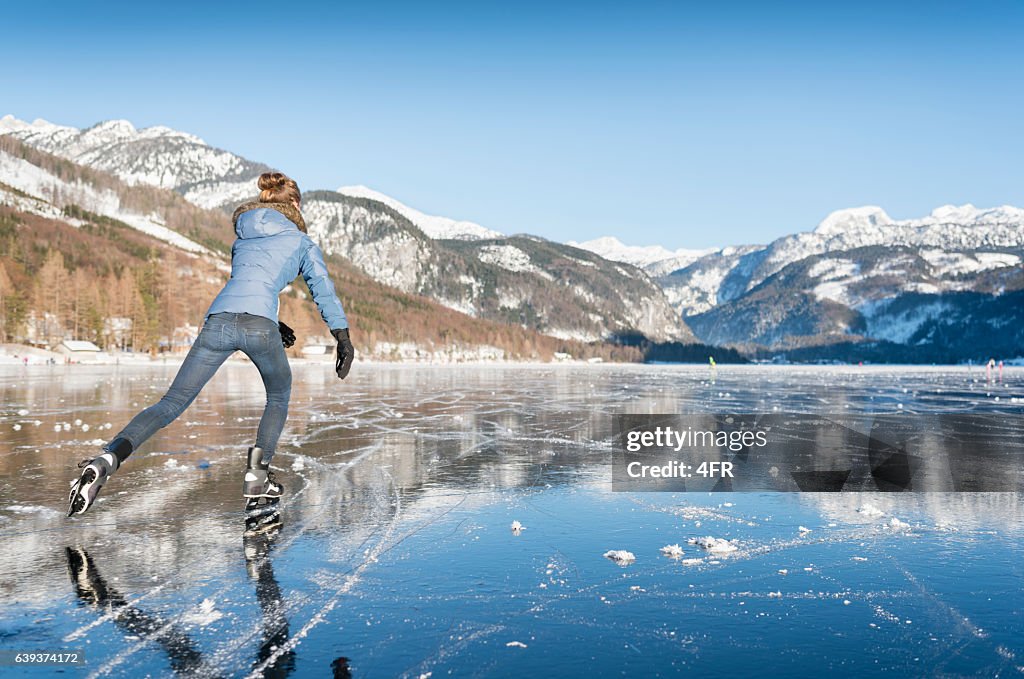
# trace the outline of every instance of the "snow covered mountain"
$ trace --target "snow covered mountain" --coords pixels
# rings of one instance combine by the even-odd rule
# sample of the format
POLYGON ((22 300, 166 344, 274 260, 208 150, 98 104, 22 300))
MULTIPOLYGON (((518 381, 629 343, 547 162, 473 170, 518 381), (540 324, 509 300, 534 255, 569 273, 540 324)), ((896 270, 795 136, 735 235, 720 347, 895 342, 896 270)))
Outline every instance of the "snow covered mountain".
POLYGON ((635 267, 610 262, 589 252, 533 236, 519 236, 482 239, 432 239, 412 221, 391 206, 375 199, 319 190, 304 195, 303 210, 310 232, 327 252, 341 254, 370 277, 406 292, 423 295, 472 316, 524 325, 558 338, 595 341, 620 332, 638 331, 654 340, 694 341, 693 335, 650 277, 635 267))
MULTIPOLYGON (((0 119, 0 135, 8 135, 32 146, 84 165, 112 173, 130 185, 150 185, 175 190, 195 205, 208 209, 219 208, 231 209, 240 202, 253 198, 256 192, 255 179, 270 167, 210 146, 199 137, 163 126, 136 129, 128 120, 105 121, 84 130, 55 124, 41 119, 28 123, 7 115, 0 119)), ((379 201, 396 210, 432 238, 477 239, 499 237, 499 233, 474 223, 425 214, 381 193, 363 186, 348 186, 339 188, 337 193, 379 201)))
MULTIPOLYGON (((90 340, 110 349, 130 348, 138 354, 188 345, 202 321, 202 315, 227 278, 233 230, 226 212, 199 208, 171 190, 142 185, 130 186, 111 174, 80 165, 28 145, 11 136, 0 136, 0 312, 0 340, 51 346, 69 338, 90 340)), ((508 359, 544 360, 566 352, 578 358, 638 360, 640 349, 603 344, 587 345, 540 334, 523 323, 512 325, 458 313, 419 294, 407 293, 366 276, 351 260, 338 256, 327 260, 356 332, 353 338, 361 355, 384 361, 400 358, 447 361, 508 359)), ((320 341, 326 328, 301 285, 288 285, 280 297, 280 312, 302 340, 320 341)), ((367 247, 354 248, 359 255, 377 245, 386 258, 402 254, 385 248, 387 224, 367 225, 368 231, 357 235, 367 247)), ((652 289, 670 325, 681 322, 653 284, 652 289)), ((397 221, 405 219, 382 204, 362 199, 338 197, 389 212, 397 221)), ((427 243, 462 243, 429 239, 407 221, 406 233, 427 243)), ((562 309, 567 315, 584 313, 568 304, 562 309)), ((578 330, 571 319, 563 327, 578 330)))
MULTIPOLYGON (((561 338, 594 341, 618 332, 640 331, 652 338, 692 341, 693 336, 660 289, 646 274, 630 266, 612 263, 578 249, 532 237, 509 238, 476 224, 423 213, 366 187, 354 186, 336 192, 316 191, 305 193, 303 211, 312 232, 322 239, 325 249, 347 259, 375 280, 408 293, 425 295, 450 308, 484 319, 513 322, 561 338)), ((38 120, 29 124, 9 116, 0 119, 0 139, 6 137, 86 166, 111 173, 131 185, 148 185, 171 189, 202 208, 231 208, 255 194, 255 179, 268 167, 207 145, 200 138, 164 127, 137 129, 128 121, 108 121, 83 130, 38 120)), ((98 206, 101 200, 93 197, 88 205, 98 206)), ((117 212, 125 222, 133 217, 117 212)))
POLYGON ((684 315, 700 312, 750 291, 786 266, 808 257, 874 246, 922 249, 933 260, 937 274, 956 273, 958 267, 978 268, 987 267, 995 260, 987 259, 985 253, 1024 247, 1024 210, 1009 206, 981 210, 969 204, 961 206, 946 205, 935 209, 927 217, 897 221, 891 218, 882 208, 870 206, 833 212, 823 219, 814 230, 781 238, 767 245, 724 249, 701 258, 669 274, 660 281, 673 297, 680 299, 700 299, 699 304, 679 306, 684 315), (966 262, 978 251, 986 264, 966 262))
MULTIPOLYGON (((595 340, 623 331, 640 331, 652 339, 693 341, 694 335, 709 343, 784 348, 852 341, 969 348, 986 340, 960 326, 982 319, 1011 349, 1022 326, 1011 303, 1024 288, 1024 210, 1014 207, 943 206, 918 219, 894 220, 880 207, 870 206, 834 211, 812 230, 785 236, 765 245, 731 246, 712 251, 627 246, 613 236, 564 245, 529 236, 507 237, 474 223, 429 215, 364 186, 348 186, 336 191, 310 191, 303 206, 311 229, 334 252, 377 281, 479 318, 512 322, 556 337, 595 340)), ((131 185, 170 188, 204 209, 231 207, 255 194, 255 178, 268 167, 206 144, 198 137, 164 127, 137 129, 126 121, 108 121, 83 130, 38 120, 30 124, 7 116, 0 118, 0 136, 112 174, 131 185)), ((128 200, 95 175, 85 182, 31 166, 12 147, 0 157, 0 192, 4 201, 26 211, 74 220, 67 207, 104 215, 193 253, 206 254, 215 240, 201 218, 192 215, 189 229, 170 228, 152 206, 153 196, 128 200)))
POLYGON ((943 206, 918 219, 894 220, 880 208, 871 206, 832 212, 812 231, 783 237, 765 246, 725 247, 657 280, 702 340, 719 343, 790 347, 830 341, 884 341, 904 345, 956 344, 955 336, 966 337, 964 329, 954 330, 955 324, 970 322, 970 307, 984 308, 989 329, 1011 327, 1003 336, 1011 345, 1021 328, 1011 304, 1000 304, 998 296, 1024 289, 1024 210, 1010 206, 986 209, 964 206, 943 206))
POLYGON ((0 135, 8 135, 32 146, 89 167, 109 172, 130 185, 151 185, 175 190, 195 205, 209 209, 233 205, 256 195, 255 179, 270 168, 226 151, 212 147, 196 136, 161 126, 137 129, 127 120, 105 121, 84 130, 55 124, 41 119, 28 123, 7 115, 0 119, 0 135))
POLYGON ((809 257, 874 246, 893 248, 905 247, 922 249, 935 262, 936 272, 941 275, 944 267, 952 274, 959 267, 978 268, 981 264, 966 262, 957 253, 980 252, 983 260, 986 252, 1024 247, 1024 210, 1010 206, 980 209, 968 204, 961 206, 941 206, 924 218, 897 221, 890 218, 881 208, 872 206, 842 210, 831 213, 813 231, 782 237, 765 246, 727 247, 704 256, 658 279, 684 317, 704 312, 723 302, 738 298, 787 266, 809 257))
POLYGON ((703 256, 712 253, 714 249, 697 250, 681 248, 673 251, 659 245, 649 246, 629 246, 622 243, 617 237, 606 236, 580 243, 569 241, 569 245, 593 252, 608 260, 627 263, 644 269, 652 275, 664 275, 684 267, 703 256))
POLYGON ((445 217, 429 215, 407 206, 395 199, 361 185, 344 186, 337 189, 337 193, 352 197, 374 200, 384 204, 396 211, 425 233, 428 237, 436 239, 461 239, 468 240, 485 239, 501 237, 500 233, 486 228, 472 222, 455 220, 445 217))
MULTIPOLYGON (((219 260, 223 256, 201 242, 229 232, 226 224, 210 225, 203 229, 195 228, 190 235, 170 227, 163 209, 168 205, 162 198, 142 191, 125 192, 105 175, 75 166, 55 169, 45 153, 36 157, 17 141, 8 141, 0 137, 0 202, 23 212, 61 221, 77 226, 84 222, 73 215, 79 210, 110 219, 187 252, 219 260)), ((191 222, 197 215, 181 215, 183 208, 176 206, 176 216, 186 216, 191 222)))

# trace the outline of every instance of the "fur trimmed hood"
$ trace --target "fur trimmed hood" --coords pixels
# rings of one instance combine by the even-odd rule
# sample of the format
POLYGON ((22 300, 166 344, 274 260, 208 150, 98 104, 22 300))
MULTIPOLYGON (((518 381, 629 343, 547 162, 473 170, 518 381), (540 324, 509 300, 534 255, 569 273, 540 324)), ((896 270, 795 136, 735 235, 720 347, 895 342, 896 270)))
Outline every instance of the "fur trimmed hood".
POLYGON ((233 225, 237 228, 237 223, 240 216, 244 213, 252 210, 261 209, 271 209, 277 211, 290 221, 296 225, 300 231, 307 234, 307 228, 300 211, 295 206, 290 203, 271 203, 252 201, 241 205, 234 211, 232 219, 233 225))

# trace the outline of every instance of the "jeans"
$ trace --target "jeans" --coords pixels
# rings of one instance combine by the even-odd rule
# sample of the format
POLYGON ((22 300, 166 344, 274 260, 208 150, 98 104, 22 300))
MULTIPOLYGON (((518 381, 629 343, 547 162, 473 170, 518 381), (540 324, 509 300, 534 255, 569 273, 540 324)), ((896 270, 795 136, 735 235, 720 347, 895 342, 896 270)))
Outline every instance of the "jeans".
POLYGON ((155 404, 138 413, 124 429, 114 437, 128 440, 135 451, 158 430, 168 425, 184 412, 223 363, 236 349, 244 352, 258 368, 266 390, 267 402, 259 425, 255 445, 264 450, 263 460, 268 462, 273 455, 286 420, 291 388, 291 373, 282 342, 278 325, 268 318, 244 313, 225 312, 209 316, 166 394, 155 404))

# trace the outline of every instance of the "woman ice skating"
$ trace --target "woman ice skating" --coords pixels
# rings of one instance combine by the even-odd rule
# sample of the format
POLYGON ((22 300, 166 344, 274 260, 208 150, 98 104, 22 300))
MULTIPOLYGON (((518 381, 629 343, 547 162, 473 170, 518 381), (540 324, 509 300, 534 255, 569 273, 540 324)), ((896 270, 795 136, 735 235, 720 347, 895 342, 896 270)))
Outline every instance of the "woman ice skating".
POLYGON ((166 394, 157 403, 141 412, 104 447, 102 455, 80 463, 81 476, 73 482, 69 498, 68 516, 85 513, 92 505, 103 485, 125 460, 158 430, 173 422, 190 404, 221 365, 235 350, 242 350, 258 368, 268 395, 255 442, 248 450, 243 492, 248 507, 280 498, 282 489, 268 468, 286 419, 291 387, 291 373, 284 350, 295 342, 294 332, 277 319, 278 294, 301 273, 326 324, 337 341, 336 373, 343 380, 348 374, 354 354, 345 313, 330 280, 321 249, 309 238, 300 210, 301 193, 295 181, 277 172, 260 175, 258 201, 241 205, 232 216, 237 237, 233 246, 231 277, 207 311, 204 325, 166 394))

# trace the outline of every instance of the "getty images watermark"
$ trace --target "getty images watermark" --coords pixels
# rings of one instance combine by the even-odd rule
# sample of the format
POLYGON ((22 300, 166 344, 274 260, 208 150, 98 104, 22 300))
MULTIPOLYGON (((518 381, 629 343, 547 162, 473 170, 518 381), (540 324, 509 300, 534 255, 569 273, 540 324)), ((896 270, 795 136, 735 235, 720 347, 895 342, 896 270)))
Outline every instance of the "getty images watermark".
POLYGON ((1024 490, 1024 418, 1014 415, 810 415, 770 414, 648 415, 616 416, 613 461, 613 491, 734 491, 837 492, 879 491, 1008 492, 1024 490))

